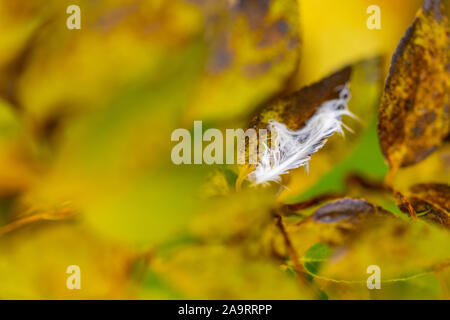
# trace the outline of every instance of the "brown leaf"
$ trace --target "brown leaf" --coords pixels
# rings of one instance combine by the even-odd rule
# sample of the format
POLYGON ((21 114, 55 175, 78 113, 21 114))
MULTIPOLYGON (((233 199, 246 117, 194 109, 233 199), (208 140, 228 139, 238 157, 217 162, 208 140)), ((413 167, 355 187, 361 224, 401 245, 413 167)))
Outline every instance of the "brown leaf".
POLYGON ((426 219, 436 222, 445 226, 450 227, 450 186, 443 184, 417 184, 410 189, 413 194, 410 198, 409 196, 409 201, 419 215, 426 219))
POLYGON ((326 204, 314 212, 312 219, 321 223, 334 223, 342 221, 345 221, 353 223, 358 223, 367 218, 368 217, 370 218, 381 215, 390 215, 390 213, 383 209, 362 199, 345 198, 326 204))
POLYGON ((411 191, 421 196, 434 203, 438 206, 447 211, 450 211, 450 186, 443 184, 419 184, 411 188, 411 191))
POLYGON ((339 98, 339 92, 335 90, 340 86, 344 85, 350 80, 351 72, 351 67, 346 67, 319 82, 303 88, 292 94, 274 101, 260 110, 250 121, 249 128, 260 129, 266 128, 269 121, 274 120, 285 124, 290 130, 297 130, 302 127, 305 123, 317 110, 325 101, 339 98))
POLYGON ((400 167, 407 166, 418 162, 425 158, 439 146, 448 134, 450 125, 450 113, 449 102, 450 88, 449 29, 448 20, 443 14, 440 0, 426 0, 413 23, 401 41, 392 59, 390 72, 386 84, 379 113, 378 133, 382 151, 393 172, 400 167))

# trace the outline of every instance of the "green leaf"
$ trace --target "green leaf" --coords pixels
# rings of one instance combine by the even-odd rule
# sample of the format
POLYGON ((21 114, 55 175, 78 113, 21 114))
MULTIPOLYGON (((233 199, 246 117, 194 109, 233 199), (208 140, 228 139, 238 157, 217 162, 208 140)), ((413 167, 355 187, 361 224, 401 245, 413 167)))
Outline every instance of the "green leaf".
POLYGON ((316 243, 307 251, 302 260, 305 268, 309 272, 313 274, 317 274, 323 262, 326 261, 333 251, 331 247, 323 243, 316 243))

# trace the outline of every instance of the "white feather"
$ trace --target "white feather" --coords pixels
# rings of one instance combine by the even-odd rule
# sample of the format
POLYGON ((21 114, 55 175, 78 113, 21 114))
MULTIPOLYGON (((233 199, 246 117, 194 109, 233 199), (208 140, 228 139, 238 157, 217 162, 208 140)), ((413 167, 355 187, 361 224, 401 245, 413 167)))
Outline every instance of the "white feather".
POLYGON ((274 120, 269 121, 268 125, 268 129, 271 133, 271 147, 262 142, 262 151, 258 162, 254 171, 249 174, 248 179, 255 185, 262 184, 266 184, 271 181, 281 183, 281 175, 287 174, 291 170, 304 165, 308 171, 308 163, 312 155, 322 147, 330 136, 337 132, 344 136, 343 127, 351 131, 349 128, 342 123, 341 119, 343 115, 350 116, 356 118, 347 108, 347 104, 350 97, 348 84, 337 89, 340 90, 339 98, 327 101, 320 106, 316 112, 306 123, 304 127, 296 131, 290 130, 283 124, 274 120))

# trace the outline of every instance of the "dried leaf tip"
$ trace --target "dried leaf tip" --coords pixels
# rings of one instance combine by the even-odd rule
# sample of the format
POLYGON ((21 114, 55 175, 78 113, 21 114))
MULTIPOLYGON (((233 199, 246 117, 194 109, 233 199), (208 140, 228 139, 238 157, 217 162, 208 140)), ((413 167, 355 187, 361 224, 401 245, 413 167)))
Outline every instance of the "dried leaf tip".
POLYGON ((260 158, 256 166, 255 170, 248 175, 248 179, 255 185, 264 184, 271 182, 281 182, 281 175, 287 174, 291 170, 299 167, 304 166, 308 169, 308 164, 312 154, 313 154, 323 147, 329 137, 336 133, 344 134, 343 128, 352 131, 342 121, 342 116, 347 115, 356 118, 348 109, 347 105, 350 98, 350 92, 348 83, 335 89, 339 92, 339 98, 324 102, 307 122, 304 127, 296 131, 288 129, 285 124, 273 120, 269 121, 268 126, 271 136, 271 142, 270 147, 266 144, 262 145, 263 150, 260 155, 260 158))

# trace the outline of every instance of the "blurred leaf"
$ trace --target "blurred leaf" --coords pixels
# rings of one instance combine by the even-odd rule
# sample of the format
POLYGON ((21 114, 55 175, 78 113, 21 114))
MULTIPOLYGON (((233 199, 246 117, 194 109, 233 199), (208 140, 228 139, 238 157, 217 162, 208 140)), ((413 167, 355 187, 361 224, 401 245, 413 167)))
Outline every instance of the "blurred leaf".
POLYGON ((194 236, 209 239, 215 241, 242 241, 246 239, 250 239, 257 243, 262 230, 272 221, 271 209, 275 206, 275 196, 266 190, 253 190, 255 189, 231 194, 225 197, 214 198, 207 200, 203 211, 199 214, 193 217, 189 223, 189 229, 194 236))
POLYGON ((185 46, 199 37, 202 29, 202 15, 196 6, 181 0, 165 1, 107 0, 101 1, 77 0, 74 4, 78 4, 82 10, 82 30, 69 30, 65 27, 67 18, 66 9, 69 4, 64 1, 48 1, 44 7, 39 0, 29 0, 39 11, 39 16, 44 22, 33 36, 33 45, 27 57, 26 68, 21 73, 17 82, 17 99, 26 111, 34 130, 42 132, 51 121, 65 122, 87 111, 96 109, 107 101, 126 84, 152 72, 159 72, 158 67, 165 63, 165 59, 171 52, 182 51, 185 46))
POLYGON ((170 256, 164 259, 156 259, 150 265, 151 270, 164 282, 188 299, 299 299, 305 296, 298 287, 296 282, 286 274, 274 263, 266 259, 254 256, 235 246, 214 245, 182 246, 170 256))
MULTIPOLYGON (((299 69, 296 73, 293 88, 298 88, 321 79, 334 70, 358 60, 375 55, 391 56, 404 31, 408 27, 421 3, 421 0, 379 0, 375 2, 370 0, 342 0, 338 1, 330 0, 311 1, 307 0, 299 0, 299 13, 302 30, 302 59, 299 69), (367 7, 375 4, 381 8, 381 29, 373 30, 367 28, 366 20, 370 16, 366 14, 367 7)), ((385 78, 385 72, 389 66, 387 59, 382 63, 383 82, 385 78)))
POLYGON ((341 224, 345 223, 356 224, 367 218, 372 218, 381 215, 390 215, 390 213, 364 200, 347 198, 328 203, 316 210, 312 217, 316 221, 322 223, 333 223, 338 222, 341 224))
POLYGON ((362 282, 364 285, 368 277, 366 270, 369 265, 376 265, 380 267, 383 287, 383 282, 404 281, 433 271, 449 261, 450 255, 450 238, 447 232, 422 222, 409 223, 401 219, 387 217, 383 220, 379 220, 375 223, 371 222, 366 228, 364 232, 360 232, 350 241, 340 248, 336 248, 328 263, 323 266, 320 271, 320 276, 337 281, 362 282))
POLYGON ((150 270, 146 270, 145 277, 137 283, 136 291, 139 299, 159 299, 157 300, 166 299, 181 299, 186 298, 182 295, 169 284, 163 280, 161 276, 149 269, 150 270))
POLYGON ((307 251, 302 260, 305 268, 308 272, 316 275, 322 263, 322 262, 326 261, 332 252, 331 248, 325 244, 321 243, 318 243, 314 245, 307 251))
MULTIPOLYGON (((3 30, 0 38, 0 70, 4 71, 16 56, 26 45, 33 33, 40 23, 42 12, 45 10, 39 1, 31 0, 20 4, 5 0, 0 0, 0 28, 3 30)), ((0 76, 0 83, 3 85, 5 80, 2 73, 0 76)))
POLYGON ((393 185, 395 188, 403 193, 407 194, 411 187, 417 184, 423 184, 432 183, 447 184, 450 180, 450 144, 447 142, 425 159, 413 165, 399 169, 393 180, 393 185))
POLYGON ((16 111, 10 104, 5 101, 0 99, 0 197, 7 196, 21 192, 30 186, 35 176, 35 168, 33 168, 33 160, 28 147, 22 123, 16 111))
POLYGON ((30 227, 0 239, 0 271, 2 275, 0 283, 0 298, 5 299, 118 299, 127 297, 128 266, 133 256, 123 247, 107 243, 80 226, 68 225, 54 225, 48 223, 30 227), (81 272, 81 290, 68 290, 66 286, 68 275, 66 271, 69 265, 79 265, 81 272))
POLYGON ((391 214, 383 209, 364 200, 360 199, 346 198, 330 202, 316 209, 314 213, 300 221, 285 224, 287 232, 299 257, 304 256, 311 246, 319 242, 332 247, 340 246, 352 241, 358 233, 364 232, 371 224, 385 219, 390 216, 395 217, 391 214))
POLYGON ((447 18, 450 19, 450 2, 449 4, 448 0, 444 0, 444 4, 446 11, 447 18))
POLYGON ((309 218, 300 222, 287 225, 288 234, 298 255, 304 255, 303 260, 307 261, 306 256, 311 254, 311 245, 316 244, 313 251, 324 257, 319 259, 320 269, 315 265, 308 269, 315 280, 331 298, 345 298, 362 299, 384 297, 395 298, 409 296, 402 291, 411 288, 410 297, 431 297, 442 298, 442 293, 432 273, 448 268, 450 241, 448 233, 433 226, 419 222, 411 223, 398 218, 365 201, 356 199, 345 199, 329 203, 320 208, 309 218), (370 293, 366 286, 366 281, 369 276, 365 271, 369 265, 378 265, 381 269, 382 293, 370 293), (419 291, 418 286, 423 287, 425 292, 419 291), (332 255, 328 254, 332 249, 332 255))
POLYGON ((205 38, 210 47, 210 51, 204 76, 199 84, 191 106, 185 118, 186 123, 190 123, 193 119, 216 120, 224 120, 248 114, 254 107, 264 102, 282 89, 284 84, 288 78, 296 69, 299 59, 300 46, 297 1, 293 0, 252 0, 234 1, 218 0, 216 1, 195 1, 204 13, 206 23, 205 28, 205 38))
POLYGON ((402 39, 392 60, 390 73, 386 82, 386 86, 379 112, 379 137, 382 150, 385 157, 394 173, 399 167, 411 165, 422 160, 438 147, 448 134, 450 126, 449 104, 450 98, 450 71, 448 67, 450 57, 448 48, 450 42, 449 37, 450 31, 447 18, 443 15, 440 0, 426 0, 415 20, 402 39))
POLYGON ((209 173, 207 177, 206 181, 202 187, 201 195, 205 197, 205 198, 209 198, 217 196, 224 196, 230 194, 231 190, 234 188, 237 176, 235 172, 230 169, 224 167, 224 168, 217 169, 209 173))
POLYGON ((203 65, 204 45, 201 40, 189 44, 183 49, 166 56, 165 63, 152 70, 144 77, 131 82, 101 107, 75 119, 65 126, 60 148, 56 153, 52 170, 40 181, 39 186, 26 195, 26 200, 31 204, 38 203, 52 207, 68 200, 72 201, 74 206, 94 229, 104 235, 131 243, 150 244, 164 241, 168 237, 184 228, 191 215, 199 211, 203 203, 197 197, 198 189, 205 176, 205 169, 200 166, 175 166, 170 162, 170 134, 178 125, 179 113, 188 103, 192 87, 199 75, 203 65))
MULTIPOLYGON (((366 282, 362 281, 358 282, 329 281, 316 278, 315 281, 321 284, 324 291, 329 295, 330 299, 349 300, 416 300, 439 299, 445 298, 444 294, 439 281, 435 275, 431 273, 426 273, 419 276, 397 281, 381 282, 381 290, 368 290, 366 282)), ((371 275, 367 273, 367 278, 371 275)), ((383 277, 383 272, 380 276, 383 277)))

